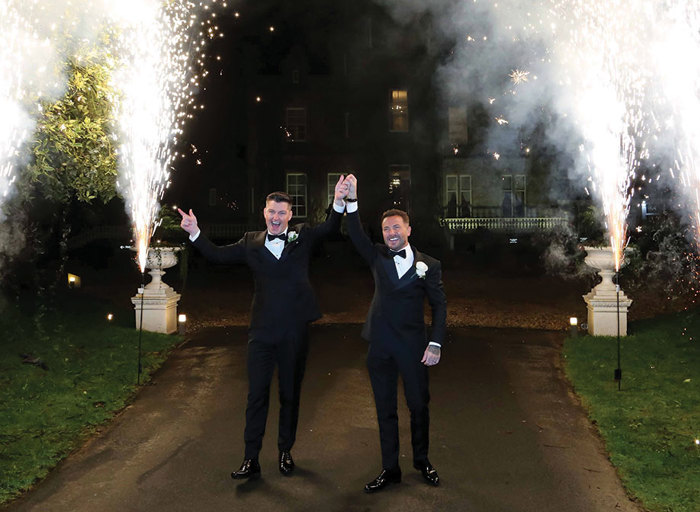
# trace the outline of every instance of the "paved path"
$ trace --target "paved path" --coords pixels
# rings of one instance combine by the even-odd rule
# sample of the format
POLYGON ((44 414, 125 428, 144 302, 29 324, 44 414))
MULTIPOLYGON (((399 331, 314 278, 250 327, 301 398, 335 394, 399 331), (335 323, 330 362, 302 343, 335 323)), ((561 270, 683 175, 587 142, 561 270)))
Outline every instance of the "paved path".
POLYGON ((408 413, 403 403, 400 413, 404 482, 378 494, 364 495, 361 487, 381 469, 374 407, 364 362, 366 345, 359 337, 360 325, 324 326, 311 329, 311 349, 303 391, 298 439, 293 451, 298 468, 291 478, 282 477, 276 469, 276 387, 261 461, 263 476, 258 482, 234 482, 228 475, 241 462, 243 421, 246 393, 245 328, 219 328, 204 330, 177 351, 139 396, 104 432, 60 466, 30 494, 10 507, 10 511, 72 512, 147 511, 312 511, 345 512, 390 511, 558 512, 637 511, 636 506, 628 500, 581 408, 575 403, 562 376, 559 359, 562 333, 508 329, 457 328, 449 331, 451 342, 444 351, 443 361, 431 371, 431 460, 438 469, 444 485, 430 489, 411 467, 408 413))

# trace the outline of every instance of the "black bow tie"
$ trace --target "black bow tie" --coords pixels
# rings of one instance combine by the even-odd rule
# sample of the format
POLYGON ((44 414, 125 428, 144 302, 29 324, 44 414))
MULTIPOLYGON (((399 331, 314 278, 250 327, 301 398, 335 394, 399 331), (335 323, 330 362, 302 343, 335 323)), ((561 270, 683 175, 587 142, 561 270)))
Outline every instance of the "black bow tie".
POLYGON ((406 251, 407 250, 403 249, 399 251, 395 251, 390 249, 389 252, 389 254, 391 257, 400 256, 400 257, 405 259, 406 257, 406 251))
POLYGON ((282 233, 277 235, 275 235, 268 233, 267 235, 267 239, 268 241, 272 241, 276 239, 279 239, 283 241, 286 241, 287 237, 286 233, 282 233))

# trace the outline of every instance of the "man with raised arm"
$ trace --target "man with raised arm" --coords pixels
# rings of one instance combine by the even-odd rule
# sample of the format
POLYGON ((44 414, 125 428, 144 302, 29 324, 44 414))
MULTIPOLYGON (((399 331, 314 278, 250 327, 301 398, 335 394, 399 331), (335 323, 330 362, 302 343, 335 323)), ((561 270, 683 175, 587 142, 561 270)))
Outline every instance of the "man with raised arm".
POLYGON ((376 478, 365 485, 364 492, 373 493, 401 480, 401 470, 399 466, 399 439, 397 405, 397 384, 399 373, 402 378, 411 419, 411 438, 413 453, 413 465, 430 485, 438 486, 440 481, 437 472, 428 459, 429 433, 429 411, 428 368, 439 362, 445 334, 446 314, 446 299, 441 278, 441 266, 439 261, 419 251, 408 243, 411 230, 408 214, 400 210, 389 210, 382 215, 381 225, 384 244, 373 244, 363 230, 359 216, 357 198, 357 179, 349 174, 345 180, 348 185, 347 206, 347 229, 354 246, 369 265, 375 281, 375 293, 361 334, 369 343, 367 362, 378 418, 382 459, 382 470, 376 478), (424 304, 426 297, 432 311, 432 331, 429 338, 424 320, 424 304))
POLYGON ((253 273, 255 287, 251 310, 247 363, 249 388, 244 436, 245 448, 244 460, 239 469, 230 475, 235 479, 258 478, 261 470, 258 459, 262 444, 268 412, 270 385, 274 369, 278 366, 280 404, 278 445, 279 455, 279 470, 285 477, 292 473, 295 466, 291 453, 296 434, 299 410, 300 393, 308 348, 307 325, 321 317, 319 306, 309 279, 309 263, 314 245, 322 237, 338 232, 345 205, 343 200, 347 193, 347 186, 342 175, 336 184, 333 207, 325 222, 315 227, 305 224, 289 225, 292 215, 292 199, 285 192, 274 192, 268 195, 263 213, 267 230, 247 233, 234 245, 215 246, 200 232, 194 212, 179 211, 182 217, 181 227, 188 232, 193 243, 209 261, 221 263, 246 263, 253 273))

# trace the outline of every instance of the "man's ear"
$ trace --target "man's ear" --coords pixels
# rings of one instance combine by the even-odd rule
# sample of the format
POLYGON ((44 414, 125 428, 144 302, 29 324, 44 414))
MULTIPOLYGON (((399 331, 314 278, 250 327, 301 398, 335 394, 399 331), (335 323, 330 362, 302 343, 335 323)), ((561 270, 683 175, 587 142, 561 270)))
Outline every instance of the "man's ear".
POLYGON ((411 234, 411 227, 410 224, 407 228, 407 239, 411 234))

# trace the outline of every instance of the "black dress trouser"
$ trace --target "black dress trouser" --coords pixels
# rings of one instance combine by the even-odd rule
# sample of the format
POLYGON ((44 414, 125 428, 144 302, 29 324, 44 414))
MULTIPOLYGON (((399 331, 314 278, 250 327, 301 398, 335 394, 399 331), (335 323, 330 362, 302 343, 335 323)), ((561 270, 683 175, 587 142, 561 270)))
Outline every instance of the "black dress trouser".
POLYGON ((377 343, 370 343, 367 359, 367 365, 374 395, 379 427, 383 469, 393 469, 399 467, 399 436, 397 402, 398 375, 401 375, 404 385, 404 391, 411 418, 411 437, 414 464, 428 462, 429 434, 429 410, 428 369, 421 361, 423 354, 421 347, 391 346, 381 346, 377 343))
POLYGON ((253 336, 249 341, 247 363, 249 388, 246 412, 246 425, 244 434, 245 448, 245 459, 256 459, 261 449, 269 407, 269 390, 275 367, 278 366, 280 411, 279 422, 278 449, 282 451, 290 451, 295 441, 299 411, 301 384, 303 379, 308 349, 308 326, 304 326, 275 333, 267 333, 253 336))

